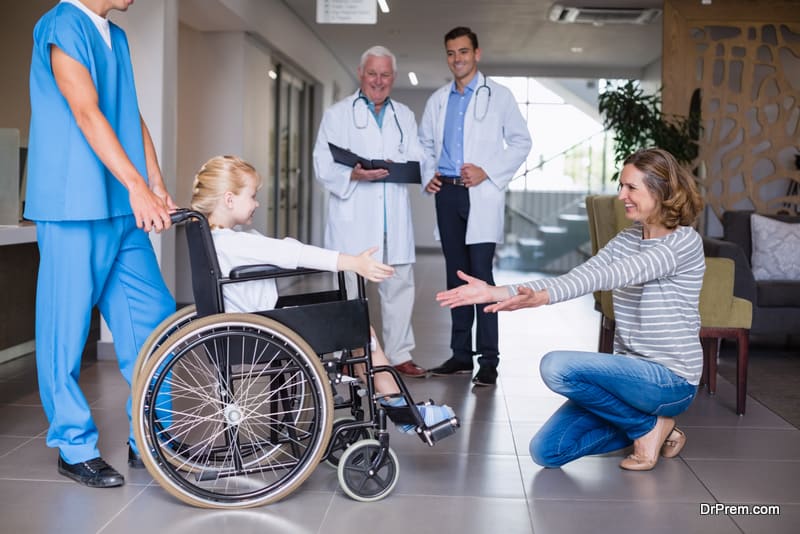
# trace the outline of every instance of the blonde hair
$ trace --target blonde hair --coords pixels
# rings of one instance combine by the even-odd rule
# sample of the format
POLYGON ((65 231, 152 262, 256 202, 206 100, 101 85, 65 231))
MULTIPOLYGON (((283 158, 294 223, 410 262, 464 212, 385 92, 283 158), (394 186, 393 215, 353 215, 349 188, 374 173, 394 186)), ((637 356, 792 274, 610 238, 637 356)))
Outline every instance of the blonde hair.
POLYGON ((644 174, 644 183, 648 189, 655 197, 660 207, 659 212, 652 217, 659 220, 648 222, 659 222, 669 229, 673 229, 679 225, 688 226, 693 224, 702 210, 704 205, 702 197, 698 190, 694 176, 678 163, 672 154, 662 149, 656 148, 641 149, 625 158, 624 164, 631 164, 644 174))
POLYGON ((228 191, 237 194, 249 184, 251 180, 255 180, 256 188, 261 186, 261 177, 252 165, 238 157, 226 155, 213 157, 203 164, 195 176, 193 184, 192 196, 190 204, 192 209, 201 213, 207 217, 213 212, 221 198, 228 191))

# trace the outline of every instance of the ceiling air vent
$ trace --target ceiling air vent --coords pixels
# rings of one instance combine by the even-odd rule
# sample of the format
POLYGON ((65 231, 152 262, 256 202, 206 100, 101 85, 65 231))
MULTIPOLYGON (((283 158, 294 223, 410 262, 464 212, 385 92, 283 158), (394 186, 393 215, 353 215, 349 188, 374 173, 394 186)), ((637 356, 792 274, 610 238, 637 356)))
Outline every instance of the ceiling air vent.
POLYGON ((646 24, 655 20, 661 13, 661 9, 649 8, 625 8, 603 7, 569 7, 554 3, 549 12, 549 19, 554 22, 567 23, 581 23, 597 25, 612 24, 646 24))

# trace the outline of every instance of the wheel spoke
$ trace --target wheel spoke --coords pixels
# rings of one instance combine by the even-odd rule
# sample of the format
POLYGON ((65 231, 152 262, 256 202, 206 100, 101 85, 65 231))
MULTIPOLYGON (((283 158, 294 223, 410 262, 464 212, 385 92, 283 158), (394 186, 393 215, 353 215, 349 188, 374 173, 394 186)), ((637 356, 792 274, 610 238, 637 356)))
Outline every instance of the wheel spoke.
POLYGON ((318 358, 294 332, 266 318, 253 319, 254 325, 216 324, 207 317, 195 321, 178 331, 155 352, 143 370, 142 382, 149 406, 145 405, 145 416, 135 430, 160 471, 153 475, 170 493, 187 502, 204 506, 237 508, 270 502, 287 494, 307 477, 325 452, 330 433, 331 392, 319 386, 328 382, 318 358))

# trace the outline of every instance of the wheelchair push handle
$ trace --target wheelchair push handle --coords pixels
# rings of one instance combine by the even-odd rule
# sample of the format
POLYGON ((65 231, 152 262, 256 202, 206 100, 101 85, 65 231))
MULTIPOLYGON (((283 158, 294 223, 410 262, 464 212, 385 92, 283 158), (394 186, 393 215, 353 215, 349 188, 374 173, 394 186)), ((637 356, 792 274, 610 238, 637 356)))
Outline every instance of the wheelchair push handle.
POLYGON ((195 217, 200 217, 201 215, 197 212, 193 210, 185 208, 180 208, 170 213, 170 216, 172 224, 180 224, 185 222, 189 219, 195 217))

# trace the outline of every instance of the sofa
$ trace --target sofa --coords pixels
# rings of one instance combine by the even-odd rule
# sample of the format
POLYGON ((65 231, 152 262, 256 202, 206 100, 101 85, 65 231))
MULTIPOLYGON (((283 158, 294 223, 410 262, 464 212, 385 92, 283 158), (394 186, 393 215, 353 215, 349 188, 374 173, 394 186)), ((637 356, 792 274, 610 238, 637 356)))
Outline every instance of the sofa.
MULTIPOLYGON (((800 279, 794 271, 785 277, 780 274, 765 280, 762 265, 766 257, 761 255, 765 247, 766 234, 773 242, 768 244, 779 257, 798 254, 797 239, 799 228, 776 225, 789 231, 789 238, 777 231, 764 231, 765 226, 757 227, 759 243, 755 244, 760 256, 753 258, 754 245, 751 224, 752 210, 730 210, 722 214, 723 235, 722 239, 704 238, 705 255, 713 257, 726 257, 735 261, 734 295, 751 301, 753 306, 752 335, 765 336, 787 342, 793 337, 800 340, 800 279), (758 271, 754 274, 754 260, 758 271)), ((770 220, 793 224, 800 224, 800 215, 762 215, 770 220)), ((761 219, 758 224, 771 222, 761 219)))

